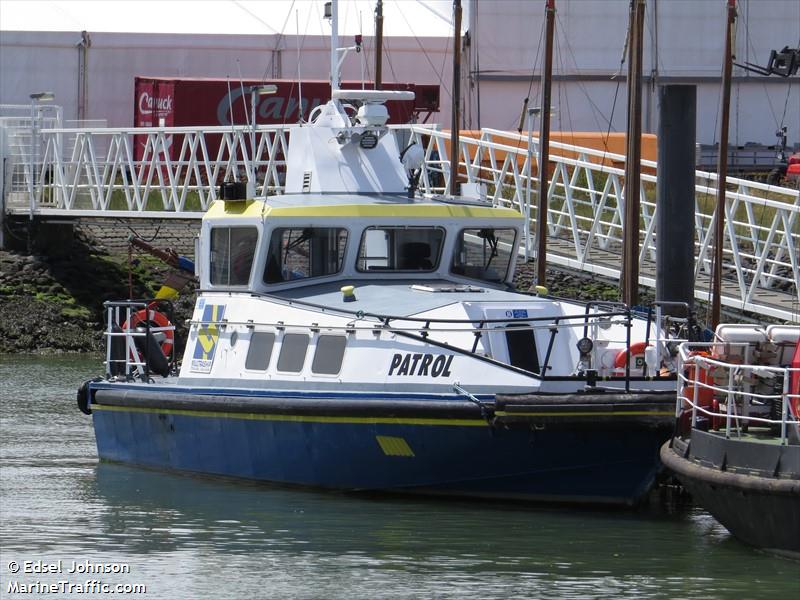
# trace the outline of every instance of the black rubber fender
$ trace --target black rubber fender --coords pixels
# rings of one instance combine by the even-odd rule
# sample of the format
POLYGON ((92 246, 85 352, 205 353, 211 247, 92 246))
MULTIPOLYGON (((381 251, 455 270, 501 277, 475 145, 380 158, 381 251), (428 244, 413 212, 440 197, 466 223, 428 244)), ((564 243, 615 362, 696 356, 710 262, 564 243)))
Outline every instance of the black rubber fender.
POLYGON ((87 415, 91 415, 93 410, 89 407, 90 399, 90 393, 89 384, 94 382, 103 381, 102 377, 97 377, 83 382, 83 384, 78 389, 76 397, 78 407, 81 412, 87 415))

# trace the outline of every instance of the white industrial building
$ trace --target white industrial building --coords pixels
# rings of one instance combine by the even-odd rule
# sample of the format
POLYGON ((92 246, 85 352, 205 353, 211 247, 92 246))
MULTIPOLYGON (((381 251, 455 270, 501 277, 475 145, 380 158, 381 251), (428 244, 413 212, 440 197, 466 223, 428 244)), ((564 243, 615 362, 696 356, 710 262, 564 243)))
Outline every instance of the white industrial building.
MULTIPOLYGON (((175 77, 227 77, 231 79, 328 79, 329 67, 329 24, 323 19, 323 0, 147 1, 0 0, 0 104, 28 104, 31 92, 53 91, 66 119, 103 119, 111 126, 133 126, 134 76, 175 77)), ((538 106, 545 9, 545 0, 463 0, 463 127, 517 129, 524 99, 530 95, 532 106, 538 106)), ((554 131, 625 131, 625 66, 621 65, 628 20, 629 0, 556 0, 557 10, 553 93, 554 131)), ((657 85, 664 83, 689 83, 698 85, 698 143, 714 143, 719 137, 719 105, 727 0, 646 0, 643 129, 654 133, 657 127, 657 85)), ((441 85, 441 110, 431 120, 449 128, 452 79, 452 1, 384 0, 384 81, 432 83, 441 85)), ((730 143, 776 143, 775 130, 785 125, 790 145, 800 142, 800 89, 798 78, 766 77, 735 67, 732 89, 730 143)), ((800 0, 737 0, 736 61, 765 64, 772 50, 800 45, 800 0)), ((365 51, 345 61, 344 79, 370 78, 374 72, 374 0, 340 2, 341 31, 346 41, 363 31, 365 51)))

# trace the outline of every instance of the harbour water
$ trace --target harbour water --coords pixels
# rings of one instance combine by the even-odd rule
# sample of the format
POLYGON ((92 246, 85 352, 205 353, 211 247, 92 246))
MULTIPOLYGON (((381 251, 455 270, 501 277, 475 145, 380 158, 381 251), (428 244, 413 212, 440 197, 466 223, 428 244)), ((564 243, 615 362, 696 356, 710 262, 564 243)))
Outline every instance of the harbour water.
POLYGON ((608 598, 783 598, 800 596, 799 563, 762 553, 738 543, 706 513, 690 505, 657 503, 638 511, 557 509, 505 504, 319 492, 98 464, 90 418, 77 411, 74 393, 80 382, 100 372, 99 359, 78 356, 28 357, 0 355, 0 597, 44 597, 46 586, 87 597, 106 597, 103 588, 146 598, 608 598))

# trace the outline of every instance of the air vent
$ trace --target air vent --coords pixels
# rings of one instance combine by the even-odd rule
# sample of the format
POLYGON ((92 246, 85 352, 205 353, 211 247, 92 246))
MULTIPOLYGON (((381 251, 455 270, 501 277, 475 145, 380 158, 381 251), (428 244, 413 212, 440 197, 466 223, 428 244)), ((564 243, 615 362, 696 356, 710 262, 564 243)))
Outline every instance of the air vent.
POLYGON ((428 285, 416 284, 411 286, 411 289, 418 291, 438 293, 482 293, 486 291, 485 289, 469 285, 441 284, 432 284, 428 285))
POLYGON ((303 175, 303 180, 302 193, 310 193, 311 189, 311 185, 312 173, 311 171, 305 171, 303 175))

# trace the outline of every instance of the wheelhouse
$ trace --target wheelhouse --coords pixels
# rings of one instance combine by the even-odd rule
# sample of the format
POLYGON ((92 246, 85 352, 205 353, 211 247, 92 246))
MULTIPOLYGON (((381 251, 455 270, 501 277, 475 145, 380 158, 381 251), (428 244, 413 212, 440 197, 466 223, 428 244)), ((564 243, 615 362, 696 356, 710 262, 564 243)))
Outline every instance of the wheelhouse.
POLYGON ((405 202, 378 200, 364 204, 364 197, 321 199, 315 202, 303 197, 300 201, 285 196, 270 201, 216 202, 204 219, 200 248, 201 281, 204 289, 264 293, 331 280, 446 279, 501 288, 512 282, 514 261, 521 238, 522 217, 511 209, 440 202, 405 202))

